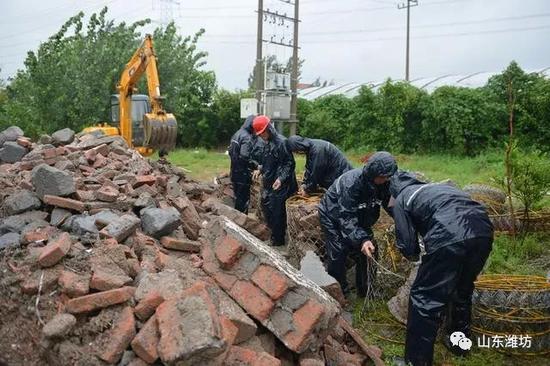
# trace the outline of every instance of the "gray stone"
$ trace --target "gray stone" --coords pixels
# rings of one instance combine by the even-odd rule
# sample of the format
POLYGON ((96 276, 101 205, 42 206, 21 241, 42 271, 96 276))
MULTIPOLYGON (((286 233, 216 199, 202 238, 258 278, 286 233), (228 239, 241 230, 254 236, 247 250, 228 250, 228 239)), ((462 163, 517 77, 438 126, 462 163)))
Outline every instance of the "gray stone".
POLYGON ((22 190, 8 196, 4 202, 3 207, 7 215, 12 215, 22 213, 26 211, 38 209, 42 206, 41 202, 37 196, 33 192, 26 190, 22 190))
POLYGON ((9 141, 4 143, 3 147, 0 150, 0 161, 8 163, 14 163, 20 161, 27 154, 28 150, 24 147, 15 142, 9 141))
POLYGON ((73 141, 75 136, 75 132, 69 128, 65 128, 57 131, 51 135, 54 144, 64 145, 69 144, 73 141))
POLYGON ((20 240, 20 236, 18 233, 10 232, 1 236, 0 237, 0 250, 11 247, 14 247, 19 246, 20 240))
POLYGON ((63 313, 57 315, 45 325, 42 331, 46 338, 51 338, 62 337, 67 335, 76 324, 77 321, 75 315, 63 313))
POLYGON ((408 315, 408 308, 410 291, 418 272, 419 264, 414 264, 416 265, 412 268, 406 281, 397 291, 396 295, 389 300, 387 304, 388 309, 393 316, 401 323, 406 324, 408 315))
POLYGON ((282 305, 286 308, 293 310, 299 309, 301 307, 307 302, 308 298, 303 294, 299 293, 299 290, 295 290, 293 291, 289 291, 283 298, 281 302, 282 305))
POLYGON ((123 241, 135 232, 140 225, 141 220, 135 216, 127 214, 120 217, 114 220, 101 230, 100 235, 115 238, 119 243, 123 241))
POLYGON ((103 210, 93 215, 94 219, 95 219, 96 223, 101 223, 104 227, 106 222, 107 225, 108 224, 112 222, 116 221, 120 219, 120 215, 116 213, 111 210, 103 210))
POLYGON ((75 166, 72 161, 71 161, 67 159, 65 160, 61 160, 55 163, 54 167, 60 170, 65 171, 75 171, 75 166))
POLYGON ((166 209, 152 208, 148 208, 143 211, 141 224, 144 232, 158 239, 162 236, 170 234, 181 225, 180 214, 175 208, 171 207, 166 209))
POLYGON ((16 126, 11 126, 5 130, 0 133, 0 146, 5 144, 5 142, 10 141, 15 141, 20 137, 24 136, 24 133, 22 129, 16 126))
POLYGON ((38 141, 39 144, 44 145, 52 144, 53 143, 53 139, 50 135, 44 134, 42 135, 41 135, 38 141))
POLYGON ((137 357, 133 351, 124 351, 124 352, 120 361, 117 366, 128 366, 133 360, 137 358, 137 357))
POLYGON ((141 209, 151 207, 156 208, 156 203, 154 199, 149 193, 145 192, 144 192, 139 195, 139 196, 137 200, 135 201, 134 206, 136 209, 141 210, 141 209))
POLYGON ((93 216, 83 215, 76 215, 71 221, 71 232, 76 235, 81 236, 88 234, 97 234, 98 230, 95 224, 95 219, 93 216))
POLYGON ((76 192, 76 186, 73 177, 68 173, 45 164, 41 164, 32 170, 31 180, 38 196, 42 198, 45 195, 67 196, 76 192))
POLYGON ((70 211, 62 208, 55 207, 51 212, 50 223, 53 226, 58 226, 64 223, 72 214, 70 211))
POLYGON ((20 233, 26 225, 34 221, 43 220, 47 218, 48 214, 47 212, 37 211, 28 211, 21 214, 8 217, 3 220, 0 225, 0 234, 4 234, 9 232, 13 232, 20 233))

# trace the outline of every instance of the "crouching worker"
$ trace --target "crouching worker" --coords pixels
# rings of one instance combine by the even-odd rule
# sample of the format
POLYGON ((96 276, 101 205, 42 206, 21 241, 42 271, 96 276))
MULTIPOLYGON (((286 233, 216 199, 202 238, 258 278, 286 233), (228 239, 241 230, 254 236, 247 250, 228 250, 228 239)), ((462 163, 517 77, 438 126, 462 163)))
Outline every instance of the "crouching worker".
POLYGON ((400 171, 391 178, 390 191, 395 200, 393 209, 396 231, 396 244, 401 253, 410 260, 417 260, 420 250, 418 235, 422 237, 426 254, 422 256, 422 261, 410 293, 405 351, 405 363, 416 366, 432 365, 433 359, 434 344, 443 312, 447 308, 446 345, 453 353, 461 355, 465 352, 456 346, 452 347, 449 342, 449 336, 454 332, 461 332, 467 337, 471 336, 470 330, 472 297, 475 279, 481 271, 491 251, 493 238, 493 228, 485 209, 482 205, 474 201, 464 192, 445 184, 425 184, 409 173, 400 171))
POLYGON ((266 221, 272 232, 272 246, 280 246, 285 244, 286 226, 286 207, 285 205, 287 198, 296 193, 297 189, 297 184, 295 174, 295 163, 293 155, 287 148, 286 139, 277 132, 267 116, 261 115, 254 119, 253 124, 253 128, 256 134, 268 143, 264 148, 264 152, 263 161, 260 172, 262 176, 262 206, 266 221))
POLYGON ((329 142, 323 140, 306 138, 296 135, 288 138, 287 143, 291 151, 297 153, 302 153, 306 155, 306 162, 303 182, 298 192, 303 195, 312 193, 320 187, 326 189, 330 187, 339 176, 353 168, 344 155, 338 148, 329 142))
POLYGON ((397 164, 392 155, 386 152, 377 152, 371 156, 364 167, 351 170, 340 176, 330 187, 319 204, 319 213, 321 225, 325 236, 326 259, 327 272, 338 281, 345 295, 349 294, 348 284, 346 278, 346 260, 349 254, 354 255, 357 260, 356 269, 356 286, 358 296, 363 297, 366 293, 366 272, 367 268, 366 255, 373 255, 375 250, 372 227, 379 218, 381 205, 387 210, 387 206, 390 200, 388 179, 397 171, 397 164))

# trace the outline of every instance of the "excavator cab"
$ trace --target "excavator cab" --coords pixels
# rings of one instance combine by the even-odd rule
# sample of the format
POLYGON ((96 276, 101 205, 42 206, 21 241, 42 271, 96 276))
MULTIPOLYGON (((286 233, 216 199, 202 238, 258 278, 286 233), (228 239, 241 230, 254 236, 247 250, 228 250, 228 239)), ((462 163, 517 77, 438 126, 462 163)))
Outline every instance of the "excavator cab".
MULTIPOLYGON (((143 94, 135 94, 131 96, 132 101, 131 106, 132 141, 132 145, 137 147, 144 146, 144 133, 143 122, 145 114, 151 113, 151 109, 148 96, 143 94)), ((111 121, 110 125, 119 129, 120 127, 120 103, 118 94, 113 94, 111 97, 111 121)))

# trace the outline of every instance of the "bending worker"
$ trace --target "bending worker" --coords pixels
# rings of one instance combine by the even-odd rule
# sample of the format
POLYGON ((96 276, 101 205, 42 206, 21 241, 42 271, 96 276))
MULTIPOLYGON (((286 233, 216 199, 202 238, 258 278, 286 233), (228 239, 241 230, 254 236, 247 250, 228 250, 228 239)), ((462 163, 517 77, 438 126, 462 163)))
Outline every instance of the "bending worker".
POLYGON ((454 353, 460 355, 466 354, 457 346, 451 346, 448 336, 454 332, 462 332, 468 339, 471 334, 470 328, 472 297, 475 279, 482 269, 491 251, 493 238, 493 227, 484 207, 470 198, 466 193, 448 185, 440 184, 425 184, 409 173, 400 171, 391 178, 390 191, 395 200, 393 209, 396 231, 396 246, 407 259, 416 260, 420 253, 418 234, 422 237, 426 254, 422 256, 422 261, 410 293, 405 352, 405 363, 416 366, 432 365, 434 344, 444 308, 448 309, 446 329, 446 346, 454 353))
POLYGON ((264 148, 263 162, 260 173, 263 175, 262 183, 263 187, 262 196, 262 206, 266 221, 271 231, 273 246, 280 246, 285 244, 286 226, 286 209, 285 205, 287 198, 293 195, 297 190, 297 184, 295 174, 295 162, 292 153, 287 149, 286 138, 277 133, 270 121, 269 117, 261 115, 255 118, 253 122, 253 128, 257 136, 259 136, 268 143, 264 148))
POLYGON ((330 187, 322 199, 319 206, 320 221, 325 237, 327 272, 337 280, 346 296, 349 292, 346 276, 346 260, 349 253, 357 258, 356 271, 356 286, 358 296, 363 297, 366 293, 365 277, 367 264, 365 255, 373 255, 375 250, 372 227, 379 218, 381 204, 386 210, 390 199, 388 179, 397 171, 397 165, 393 156, 387 152, 377 152, 370 157, 364 167, 351 170, 339 177, 330 187))
POLYGON ((253 157, 253 152, 257 139, 253 132, 252 122, 255 116, 251 114, 245 121, 241 128, 232 136, 230 146, 228 151, 231 161, 230 176, 233 188, 235 199, 235 209, 248 214, 248 209, 250 197, 250 189, 252 181, 252 171, 258 168, 258 163, 253 157))
POLYGON ((296 135, 288 138, 287 143, 291 151, 293 152, 306 154, 306 162, 303 182, 299 190, 299 194, 308 194, 314 192, 320 187, 328 189, 339 176, 353 168, 344 155, 338 148, 329 142, 323 140, 306 138, 296 135))

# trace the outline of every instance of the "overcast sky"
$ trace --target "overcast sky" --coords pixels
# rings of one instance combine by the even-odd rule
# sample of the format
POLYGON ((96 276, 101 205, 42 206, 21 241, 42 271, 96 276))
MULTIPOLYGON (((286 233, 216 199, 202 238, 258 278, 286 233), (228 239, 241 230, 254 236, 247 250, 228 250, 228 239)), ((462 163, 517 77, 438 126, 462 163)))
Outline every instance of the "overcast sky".
MULTIPOLYGON (((501 70, 512 60, 516 60, 526 70, 537 70, 550 66, 550 0, 418 0, 418 6, 411 8, 411 78, 501 70)), ((406 11, 396 8, 401 1, 383 0, 300 0, 300 58, 305 59, 301 82, 310 82, 319 77, 339 83, 376 81, 390 77, 396 79, 404 78, 405 62, 405 37, 406 11)), ((256 56, 257 0, 171 0, 175 3, 170 7, 181 34, 193 34, 201 28, 207 30, 198 46, 209 53, 207 68, 215 71, 219 85, 227 89, 245 88, 256 56)), ((109 17, 118 21, 132 21, 149 17, 154 20, 153 27, 161 21, 161 10, 170 0, 3 0, 2 4, 2 21, 0 25, 0 78, 5 80, 22 67, 27 50, 36 50, 39 44, 57 31, 68 18, 82 9, 87 16, 107 5, 109 9, 109 17)), ((292 37, 292 25, 287 22, 279 27, 265 22, 265 39, 275 35, 274 40, 286 42, 292 37)), ((293 7, 280 0, 264 0, 264 8, 293 16, 293 7)), ((265 44, 263 54, 275 54, 281 59, 288 59, 292 53, 290 48, 265 44)))

